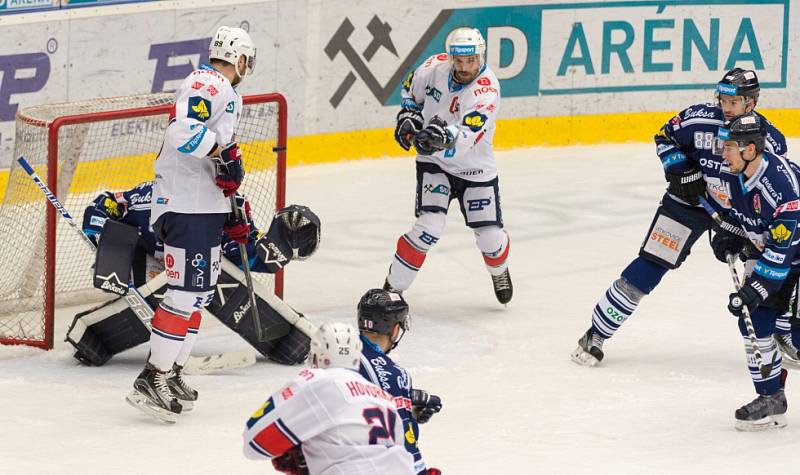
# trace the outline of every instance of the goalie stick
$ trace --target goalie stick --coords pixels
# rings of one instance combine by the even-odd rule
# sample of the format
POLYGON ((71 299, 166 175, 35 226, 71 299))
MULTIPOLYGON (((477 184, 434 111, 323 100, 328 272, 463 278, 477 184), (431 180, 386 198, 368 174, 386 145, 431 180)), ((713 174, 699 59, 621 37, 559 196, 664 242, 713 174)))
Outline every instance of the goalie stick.
MULTIPOLYGON (((219 354, 203 357, 190 357, 185 366, 188 374, 207 374, 222 370, 238 368, 249 366, 255 363, 255 353, 249 350, 219 354)), ((20 156, 17 161, 23 169, 40 189, 48 200, 76 233, 78 233, 92 252, 96 252, 96 246, 78 226, 70 214, 30 165, 24 157, 20 156)), ((129 281, 128 286, 128 293, 124 296, 126 303, 148 329, 150 329, 153 315, 153 310, 135 286, 129 281)))
MULTIPOLYGON (((256 333, 256 337, 259 342, 263 342, 267 339, 261 326, 251 273, 250 271, 249 258, 245 244, 239 242, 238 245, 247 288, 250 307, 249 308, 252 320, 256 333)), ((245 218, 243 210, 237 206, 235 193, 229 196, 232 211, 237 221, 243 222, 249 226, 245 218)))
MULTIPOLYGON (((759 348, 756 335, 749 310, 746 305, 742 307, 743 319, 750 344, 754 356, 755 362, 759 369, 761 376, 766 379, 772 371, 773 364, 764 364, 762 355, 759 348)), ((734 286, 737 291, 741 289, 742 284, 735 266, 735 258, 732 254, 728 253, 726 259, 734 286)), ((719 214, 708 202, 702 195, 699 199, 701 205, 718 226, 722 224, 722 220, 719 214)))

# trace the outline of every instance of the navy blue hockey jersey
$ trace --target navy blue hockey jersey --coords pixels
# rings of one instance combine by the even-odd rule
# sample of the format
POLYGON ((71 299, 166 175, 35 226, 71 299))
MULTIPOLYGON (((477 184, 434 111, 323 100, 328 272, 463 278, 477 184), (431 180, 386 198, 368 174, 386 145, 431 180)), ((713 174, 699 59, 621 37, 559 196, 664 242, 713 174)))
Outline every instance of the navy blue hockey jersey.
MULTIPOLYGON (((106 191, 100 194, 85 211, 83 217, 83 230, 94 242, 101 232, 106 219, 113 219, 137 227, 140 232, 139 246, 144 248, 147 253, 152 256, 160 257, 163 252, 163 244, 157 240, 149 224, 151 211, 152 191, 153 182, 149 181, 141 183, 130 190, 119 192, 106 191)), ((249 257, 250 269, 255 272, 269 272, 265 264, 257 258, 256 243, 262 232, 252 222, 246 248, 249 257)), ((223 231, 222 252, 225 257, 238 266, 242 263, 239 251, 238 243, 232 240, 223 231)), ((242 199, 241 195, 237 195, 237 199, 242 199)))
MULTIPOLYGON (((714 153, 718 130, 725 121, 721 108, 713 104, 697 104, 684 109, 663 126, 654 138, 657 148, 657 153, 665 170, 669 169, 681 171, 697 165, 701 168, 705 176, 708 193, 717 210, 730 208, 729 198, 720 179, 720 169, 723 162, 722 156, 714 153)), ((767 151, 776 155, 786 156, 787 148, 785 137, 764 117, 758 114, 768 130, 765 145, 767 151)), ((671 195, 676 201, 680 200, 671 195)))
POLYGON ((359 372, 362 376, 394 397, 398 412, 402 419, 406 450, 414 456, 414 470, 419 475, 425 475, 427 470, 418 446, 419 431, 417 422, 412 415, 410 393, 412 388, 411 379, 406 370, 393 362, 382 349, 362 335, 363 348, 360 363, 359 372))
POLYGON ((746 232, 749 239, 760 252, 760 256, 753 269, 753 277, 757 278, 770 294, 778 290, 791 271, 800 271, 800 256, 797 252, 800 245, 800 236, 798 236, 798 223, 800 219, 800 167, 784 158, 765 151, 761 163, 753 175, 747 180, 743 174, 730 174, 723 165, 721 177, 731 200, 731 208, 729 216, 735 218, 746 232))

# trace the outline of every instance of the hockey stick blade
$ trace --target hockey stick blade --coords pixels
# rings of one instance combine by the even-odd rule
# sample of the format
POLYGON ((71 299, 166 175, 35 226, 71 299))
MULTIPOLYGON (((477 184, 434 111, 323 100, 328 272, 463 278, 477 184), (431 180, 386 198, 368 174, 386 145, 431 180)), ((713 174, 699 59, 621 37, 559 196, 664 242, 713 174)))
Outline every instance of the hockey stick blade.
POLYGON ((256 353, 250 350, 243 350, 234 352, 224 353, 202 357, 201 356, 191 357, 184 367, 184 372, 190 375, 211 374, 223 371, 247 367, 254 365, 256 361, 256 353))

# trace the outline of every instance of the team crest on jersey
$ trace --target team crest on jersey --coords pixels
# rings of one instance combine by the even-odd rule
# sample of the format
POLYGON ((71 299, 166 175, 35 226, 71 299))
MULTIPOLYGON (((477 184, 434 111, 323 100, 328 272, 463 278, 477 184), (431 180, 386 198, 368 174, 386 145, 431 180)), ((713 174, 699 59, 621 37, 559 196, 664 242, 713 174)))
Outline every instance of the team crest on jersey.
POLYGON ((797 224, 797 222, 793 220, 777 220, 770 230, 771 235, 774 241, 777 243, 779 248, 788 248, 790 245, 792 236, 797 224))
POLYGON ((211 116, 211 102, 203 97, 193 96, 188 99, 188 111, 187 116, 198 120, 204 122, 211 116))
POLYGON ((464 117, 463 124, 469 127, 472 132, 478 132, 486 124, 487 116, 482 114, 477 111, 473 111, 468 114, 464 117))
POLYGON ((235 109, 235 101, 230 101, 227 105, 225 111, 227 113, 234 113, 235 109))
POLYGON ((753 206, 755 213, 755 214, 760 215, 761 211, 761 202, 760 195, 756 193, 753 198, 753 206))
POLYGON ((437 103, 440 101, 442 93, 437 88, 429 86, 426 86, 426 94, 427 96, 431 96, 437 103))

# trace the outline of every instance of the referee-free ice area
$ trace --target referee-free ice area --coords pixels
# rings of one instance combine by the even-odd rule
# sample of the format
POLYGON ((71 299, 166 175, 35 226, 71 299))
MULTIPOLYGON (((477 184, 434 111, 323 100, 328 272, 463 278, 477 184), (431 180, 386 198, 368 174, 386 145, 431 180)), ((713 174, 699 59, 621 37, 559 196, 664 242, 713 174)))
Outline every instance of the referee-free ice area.
MULTIPOLYGON (((766 433, 736 433, 733 411, 755 397, 736 323, 725 308, 732 286, 726 266, 714 259, 703 237, 685 264, 667 276, 605 348, 607 357, 600 368, 578 367, 568 357, 588 325, 596 301, 637 252, 665 186, 661 167, 651 144, 524 149, 497 153, 504 218, 511 240, 510 267, 516 294, 506 309, 497 303, 480 255, 455 203, 451 208, 447 227, 406 297, 411 307, 412 329, 391 356, 410 371, 414 386, 442 396, 444 410, 421 428, 420 445, 427 464, 449 474, 548 474, 787 473, 796 466, 800 441, 800 371, 791 369, 787 386, 789 427, 766 433)), ((71 357, 71 346, 59 341, 52 352, 17 347, 0 347, 0 473, 128 474, 141 473, 245 474, 272 473, 271 465, 243 459, 240 434, 249 415, 299 369, 261 361, 252 367, 189 379, 201 394, 195 409, 172 426, 162 425, 128 406, 124 399, 147 354, 147 344, 116 356, 103 368, 80 367, 71 357)), ((322 248, 309 261, 292 263, 288 268, 286 300, 316 323, 331 320, 354 320, 356 302, 367 289, 382 285, 398 237, 413 224, 414 162, 412 157, 293 168, 288 171, 288 202, 308 205, 322 218, 322 248)), ((244 348, 247 344, 215 321, 205 320, 194 355, 244 348)), ((56 339, 62 339, 76 309, 59 310, 56 339)))

